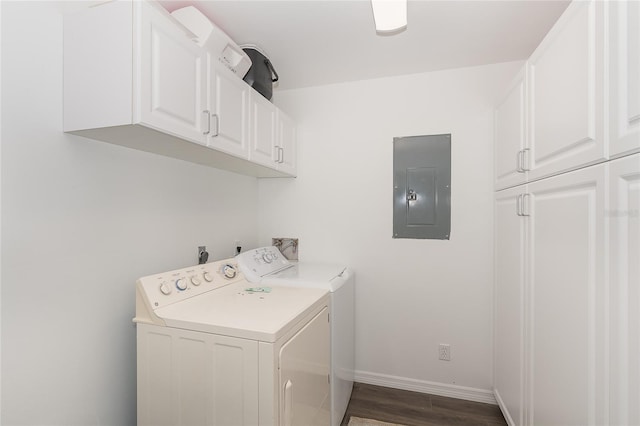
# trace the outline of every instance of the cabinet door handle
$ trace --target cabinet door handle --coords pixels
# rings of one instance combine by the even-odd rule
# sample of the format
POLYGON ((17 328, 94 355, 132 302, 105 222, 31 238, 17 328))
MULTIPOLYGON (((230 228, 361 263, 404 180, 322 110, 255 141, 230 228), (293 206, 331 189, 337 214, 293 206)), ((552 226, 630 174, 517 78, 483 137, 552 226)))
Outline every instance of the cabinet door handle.
POLYGON ((516 165, 516 171, 519 173, 523 173, 524 171, 522 168, 522 150, 519 150, 517 154, 516 165))
POLYGON ((212 115, 215 119, 215 133, 214 133, 210 136, 215 137, 219 135, 219 118, 218 114, 212 114, 212 115))
POLYGON ((521 168, 523 172, 528 171, 530 170, 529 163, 529 157, 528 153, 530 152, 530 148, 526 148, 522 150, 522 164, 521 168))
POLYGON ((527 200, 531 197, 529 193, 524 193, 526 194, 519 194, 516 199, 516 212, 518 216, 525 217, 530 216, 529 210, 528 205, 529 207, 529 204, 527 200))
POLYGON ((284 163, 284 149, 282 147, 278 147, 278 152, 279 152, 278 156, 279 160, 278 162, 280 163, 284 163))
POLYGON ((204 110, 203 113, 207 115, 207 130, 202 133, 205 135, 206 135, 210 133, 211 127, 211 118, 210 111, 208 110, 204 110))

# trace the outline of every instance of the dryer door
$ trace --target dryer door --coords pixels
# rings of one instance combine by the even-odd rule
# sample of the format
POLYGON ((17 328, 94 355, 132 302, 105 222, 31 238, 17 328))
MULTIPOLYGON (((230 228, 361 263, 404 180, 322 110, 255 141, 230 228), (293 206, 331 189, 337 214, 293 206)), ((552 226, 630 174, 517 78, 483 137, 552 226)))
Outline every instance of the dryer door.
POLYGON ((280 424, 286 426, 300 425, 319 426, 326 426, 330 424, 330 387, 329 383, 330 365, 330 339, 329 316, 328 308, 324 308, 321 312, 308 323, 281 348, 279 356, 280 424))

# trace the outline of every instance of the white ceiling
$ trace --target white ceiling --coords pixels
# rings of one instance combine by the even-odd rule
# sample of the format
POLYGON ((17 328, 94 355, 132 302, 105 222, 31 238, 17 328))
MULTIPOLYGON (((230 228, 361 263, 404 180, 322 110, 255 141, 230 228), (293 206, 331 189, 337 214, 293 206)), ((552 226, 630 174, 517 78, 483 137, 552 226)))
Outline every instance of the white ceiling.
POLYGON ((238 44, 257 44, 267 53, 281 79, 276 88, 287 89, 461 67, 526 59, 532 52, 568 5, 569 0, 521 0, 499 1, 474 0, 466 1, 448 0, 444 1, 410 0, 408 6, 408 26, 404 32, 391 36, 378 36, 375 31, 371 6, 369 0, 294 0, 282 1, 260 0, 207 0, 195 1, 161 0, 161 4, 170 11, 189 5, 195 5, 238 44))

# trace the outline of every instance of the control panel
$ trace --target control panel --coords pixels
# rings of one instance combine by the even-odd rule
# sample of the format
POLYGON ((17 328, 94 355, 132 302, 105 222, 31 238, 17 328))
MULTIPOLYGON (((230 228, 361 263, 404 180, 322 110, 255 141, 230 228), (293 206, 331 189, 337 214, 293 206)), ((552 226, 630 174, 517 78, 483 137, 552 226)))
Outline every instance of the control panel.
POLYGON ((249 282, 259 282, 265 276, 286 269, 294 265, 289 260, 285 258, 275 246, 269 246, 246 251, 236 256, 239 268, 249 282))
POLYGON ((137 280, 136 284, 138 292, 144 296, 153 310, 172 304, 203 293, 217 289, 245 278, 239 272, 236 262, 232 259, 213 262, 144 277, 137 280))

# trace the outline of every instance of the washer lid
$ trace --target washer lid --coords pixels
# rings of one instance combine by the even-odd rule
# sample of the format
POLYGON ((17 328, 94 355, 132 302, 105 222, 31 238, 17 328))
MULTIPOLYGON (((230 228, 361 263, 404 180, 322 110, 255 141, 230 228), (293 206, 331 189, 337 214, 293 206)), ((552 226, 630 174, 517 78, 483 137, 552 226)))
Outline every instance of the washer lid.
POLYGON ((219 289, 156 310, 155 314, 166 322, 166 326, 267 342, 274 342, 284 335, 306 315, 319 307, 328 304, 327 289, 271 286, 273 287, 258 286, 243 280, 219 289), (265 291, 249 291, 252 288, 265 291))
POLYGON ((322 288, 334 292, 344 285, 351 276, 351 272, 347 267, 340 265, 303 262, 299 262, 290 268, 264 277, 261 282, 262 285, 287 285, 311 288, 322 288))

